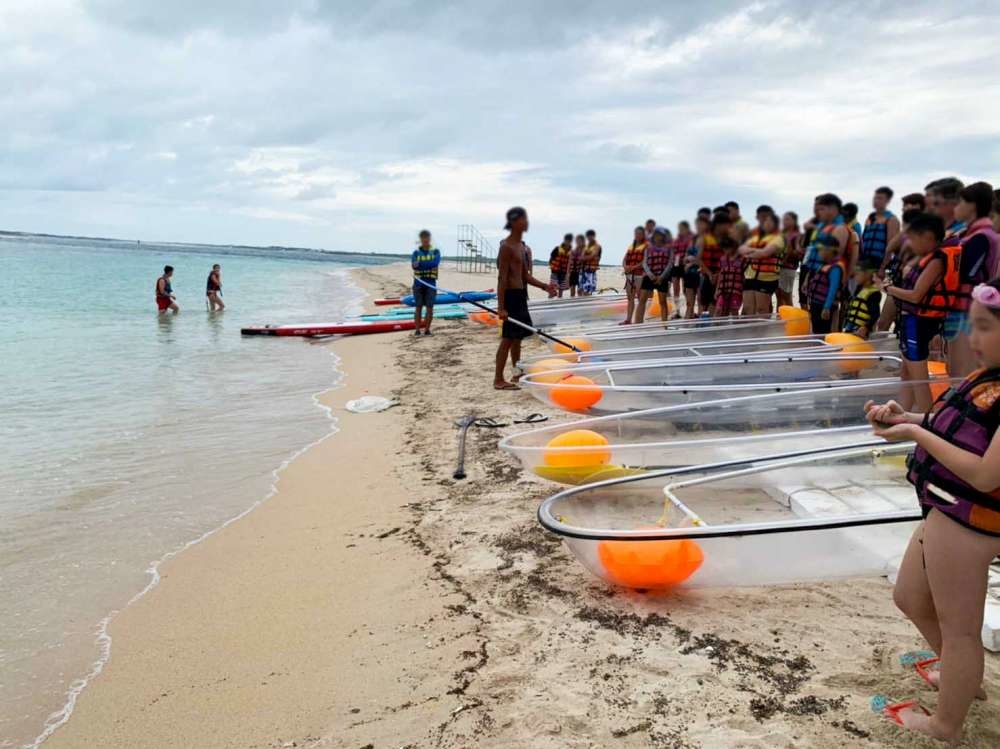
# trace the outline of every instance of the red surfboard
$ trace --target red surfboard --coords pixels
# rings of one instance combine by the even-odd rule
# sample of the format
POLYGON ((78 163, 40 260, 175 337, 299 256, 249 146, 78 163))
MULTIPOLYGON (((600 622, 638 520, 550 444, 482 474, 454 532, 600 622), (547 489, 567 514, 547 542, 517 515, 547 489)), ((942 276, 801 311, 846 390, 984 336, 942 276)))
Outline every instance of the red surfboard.
POLYGON ((243 335, 296 336, 345 335, 358 335, 412 330, 416 327, 413 319, 403 321, 367 322, 332 323, 305 324, 299 325, 260 326, 245 327, 240 330, 243 335))

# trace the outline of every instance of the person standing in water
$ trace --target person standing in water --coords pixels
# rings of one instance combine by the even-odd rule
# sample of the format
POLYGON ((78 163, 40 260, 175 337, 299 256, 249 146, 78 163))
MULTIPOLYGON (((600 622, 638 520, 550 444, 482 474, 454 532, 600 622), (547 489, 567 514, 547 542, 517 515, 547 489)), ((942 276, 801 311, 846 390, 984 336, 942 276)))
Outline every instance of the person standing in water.
POLYGON ((175 297, 172 291, 171 281, 174 270, 172 266, 166 265, 162 276, 158 278, 155 287, 155 296, 159 315, 163 315, 169 310, 176 314, 179 312, 179 307, 175 301, 175 297))
POLYGON ((441 256, 440 251, 431 245, 431 233, 425 229, 419 233, 419 247, 412 253, 411 264, 414 274, 414 280, 413 284, 415 336, 421 335, 421 328, 425 336, 431 336, 430 326, 433 318, 433 309, 436 299, 436 284, 441 256), (426 315, 422 318, 422 312, 425 307, 426 315))
POLYGON ((502 323, 500 344, 497 351, 494 384, 496 390, 519 390, 517 383, 507 381, 504 375, 508 358, 515 367, 520 358, 522 340, 531 335, 531 331, 511 321, 515 320, 530 327, 532 323, 528 307, 527 286, 533 286, 551 293, 553 285, 544 283, 533 276, 528 262, 529 250, 523 239, 529 225, 527 213, 524 208, 514 207, 507 211, 505 229, 510 233, 500 244, 498 254, 497 313, 502 323))
POLYGON ((221 298, 221 265, 214 264, 206 282, 206 296, 210 312, 221 311, 226 307, 221 298))

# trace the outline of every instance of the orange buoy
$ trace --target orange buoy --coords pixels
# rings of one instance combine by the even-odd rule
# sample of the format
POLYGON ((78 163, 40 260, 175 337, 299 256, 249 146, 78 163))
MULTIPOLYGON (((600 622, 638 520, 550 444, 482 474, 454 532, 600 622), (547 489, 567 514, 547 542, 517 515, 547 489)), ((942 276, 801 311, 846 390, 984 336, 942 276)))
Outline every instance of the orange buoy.
POLYGON ((673 587, 685 581, 698 570, 704 560, 704 552, 695 541, 689 539, 640 541, 624 540, 605 540, 598 543, 598 557, 609 580, 619 586, 642 589, 661 589, 673 587))
POLYGON ((556 383, 567 375, 566 370, 574 366, 574 360, 550 358, 537 361, 528 366, 527 370, 528 374, 532 376, 535 382, 550 383, 556 383))
MULTIPOLYGON (((946 362, 938 361, 928 361, 928 371, 932 379, 947 378, 949 375, 946 362)), ((948 390, 949 385, 945 382, 935 383, 930 385, 931 396, 935 401, 948 390)))
POLYGON ((585 429, 578 429, 566 432, 551 439, 546 445, 546 450, 544 454, 544 463, 549 466, 564 467, 599 466, 609 464, 611 457, 611 452, 608 439, 599 433, 585 429), (550 450, 547 448, 578 448, 571 451, 565 450, 550 450))
POLYGON ((654 316, 660 316, 662 311, 660 303, 657 295, 654 294, 648 310, 648 314, 654 316))
POLYGON ((585 411, 600 401, 603 395, 602 390, 589 378, 578 375, 571 375, 562 379, 553 385, 550 394, 550 398, 555 405, 570 411, 585 411))
POLYGON ((808 311, 788 305, 783 305, 778 308, 778 314, 779 318, 785 321, 785 334, 788 336, 808 335, 811 330, 811 324, 808 311))
MULTIPOLYGON (((569 344, 576 347, 580 351, 587 352, 591 351, 591 344, 586 338, 565 338, 564 341, 569 344)), ((550 347, 553 352, 559 354, 565 354, 574 353, 570 348, 560 343, 552 342, 550 347)))
MULTIPOLYGON (((832 346, 838 346, 845 353, 872 353, 875 349, 869 342, 862 338, 853 334, 840 332, 828 333, 824 338, 824 342, 832 346)), ((875 360, 855 359, 849 359, 838 363, 841 371, 850 373, 860 371, 875 364, 875 360)))

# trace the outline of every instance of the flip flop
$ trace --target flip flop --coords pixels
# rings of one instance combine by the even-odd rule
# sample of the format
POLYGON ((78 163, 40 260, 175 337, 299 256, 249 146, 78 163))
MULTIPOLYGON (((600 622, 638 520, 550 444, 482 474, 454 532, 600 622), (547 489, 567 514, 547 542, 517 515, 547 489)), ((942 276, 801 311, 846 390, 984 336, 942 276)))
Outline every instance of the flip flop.
POLYGON ((916 700, 909 700, 894 702, 888 697, 884 695, 875 695, 870 700, 870 707, 872 712, 882 715, 902 727, 903 724, 899 714, 905 710, 912 709, 917 709, 921 711, 926 715, 930 715, 930 711, 916 700))
POLYGON ((494 385, 494 389, 499 391, 503 391, 520 390, 519 386, 513 383, 505 383, 502 386, 494 385))
POLYGON ((924 649, 905 652, 899 656, 900 665, 906 668, 915 666, 918 662, 930 659, 936 658, 936 654, 932 651, 924 649))
POLYGON ((529 424, 543 422, 548 420, 548 417, 538 413, 533 413, 521 419, 514 418, 513 423, 518 424, 529 424))
POLYGON ((473 422, 473 425, 477 427, 494 428, 499 428, 508 426, 508 424, 499 422, 492 418, 488 417, 484 417, 473 422))

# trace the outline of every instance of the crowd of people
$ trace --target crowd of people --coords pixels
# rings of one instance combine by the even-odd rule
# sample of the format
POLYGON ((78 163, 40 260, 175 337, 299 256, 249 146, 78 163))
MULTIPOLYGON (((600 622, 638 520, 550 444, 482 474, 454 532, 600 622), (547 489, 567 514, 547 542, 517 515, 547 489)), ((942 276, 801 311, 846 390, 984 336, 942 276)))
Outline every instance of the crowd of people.
MULTIPOLYGON (((953 176, 928 183, 923 191, 904 195, 899 216, 890 209, 895 192, 886 185, 875 190, 869 215, 860 223, 858 206, 828 192, 815 197, 812 216, 802 223, 794 210, 780 214, 767 204, 757 207, 752 229, 734 200, 720 207, 699 209, 693 223, 681 221, 674 232, 651 219, 636 228, 621 265, 628 305, 623 325, 644 322, 648 303, 656 295, 661 319, 769 315, 778 307, 798 305, 808 313, 814 335, 842 331, 868 339, 873 333, 896 330, 907 380, 928 380, 928 361, 933 353, 947 360, 950 375, 967 376, 976 367, 968 338, 971 289, 1000 274, 1000 192, 984 181, 966 185, 953 176)), ((594 253, 584 254, 597 241, 580 237, 575 248, 569 234, 550 259, 550 295, 573 289, 573 271, 583 262, 593 263, 594 253)), ((930 408, 930 392, 917 389, 915 407, 930 408)), ((588 278, 588 294, 596 287, 596 279, 588 278)))

